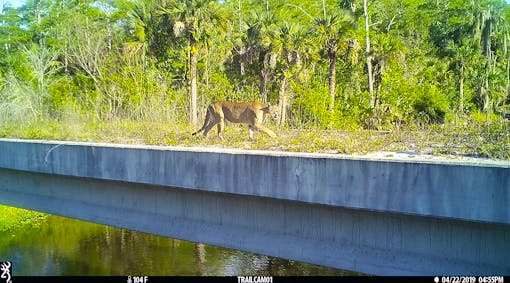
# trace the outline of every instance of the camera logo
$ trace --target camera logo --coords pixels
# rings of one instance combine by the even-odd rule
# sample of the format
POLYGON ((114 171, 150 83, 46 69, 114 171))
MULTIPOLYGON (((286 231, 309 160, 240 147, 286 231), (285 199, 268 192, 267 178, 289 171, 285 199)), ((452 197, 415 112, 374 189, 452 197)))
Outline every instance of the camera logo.
POLYGON ((5 279, 5 283, 12 283, 11 277, 12 269, 12 265, 10 261, 5 261, 7 262, 0 262, 0 268, 1 274, 0 279, 5 279))

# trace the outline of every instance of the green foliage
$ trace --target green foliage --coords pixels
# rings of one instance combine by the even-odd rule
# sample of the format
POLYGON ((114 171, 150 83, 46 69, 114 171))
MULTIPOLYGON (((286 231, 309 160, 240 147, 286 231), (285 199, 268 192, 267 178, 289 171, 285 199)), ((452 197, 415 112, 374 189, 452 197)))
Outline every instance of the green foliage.
POLYGON ((328 100, 327 87, 325 86, 321 89, 307 85, 301 85, 293 82, 292 88, 296 93, 293 105, 295 110, 291 120, 291 125, 299 128, 306 127, 306 128, 315 127, 324 129, 329 127, 333 120, 332 114, 328 111, 328 100))
POLYGON ((432 85, 423 85, 420 89, 421 91, 417 93, 412 105, 414 110, 415 115, 415 119, 422 123, 443 123, 444 121, 446 112, 448 108, 448 102, 445 96, 436 86, 432 85))
POLYGON ((201 93, 203 95, 204 103, 203 107, 205 107, 210 103, 214 101, 221 100, 231 100, 238 101, 243 99, 242 95, 237 92, 234 92, 234 87, 228 79, 224 73, 215 72, 210 75, 209 80, 206 84, 202 84, 200 88, 202 90, 201 93))
POLYGON ((27 210, 18 208, 0 205, 0 232, 4 236, 11 234, 14 234, 22 228, 28 225, 31 226, 37 226, 40 221, 46 217, 46 214, 34 211, 27 210))
MULTIPOLYGON (((36 128, 38 123, 60 132, 59 137, 93 139, 101 130, 95 126, 122 121, 136 121, 142 123, 184 123, 192 117, 191 85, 197 86, 198 117, 203 117, 205 107, 213 100, 263 100, 279 105, 288 112, 282 126, 297 129, 359 130, 363 128, 393 130, 405 123, 409 126, 442 123, 452 117, 488 122, 500 119, 510 102, 508 83, 510 75, 510 6, 502 0, 481 1, 381 0, 369 1, 370 50, 373 68, 374 93, 369 95, 363 11, 357 1, 311 1, 295 0, 277 1, 197 0, 145 1, 135 0, 99 1, 79 0, 68 2, 49 1, 31 2, 18 9, 3 7, 0 13, 0 124, 4 135, 35 137, 51 136, 50 131, 36 128), (59 125, 73 124, 97 133, 72 134, 76 128, 59 125), (89 120, 90 126, 81 124, 89 120)), ((146 142, 191 143, 190 140, 140 131, 147 136, 146 142)))
POLYGON ((49 97, 47 99, 46 104, 48 108, 48 116, 57 119, 63 119, 70 118, 75 115, 78 115, 82 110, 82 105, 78 102, 78 98, 82 95, 82 90, 71 78, 65 77, 60 80, 48 88, 49 97))

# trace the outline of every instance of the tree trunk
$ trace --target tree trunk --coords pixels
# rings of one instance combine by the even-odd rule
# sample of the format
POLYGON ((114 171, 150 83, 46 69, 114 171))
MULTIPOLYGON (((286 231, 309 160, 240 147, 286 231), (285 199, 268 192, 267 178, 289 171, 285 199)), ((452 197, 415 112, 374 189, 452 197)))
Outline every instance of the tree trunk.
POLYGON ((195 38, 190 33, 189 37, 190 51, 189 50, 190 70, 190 92, 191 104, 190 106, 191 110, 191 114, 190 121, 193 126, 197 126, 198 122, 197 103, 197 42, 195 38))
MULTIPOLYGON (((240 74, 243 78, 243 83, 244 83, 245 67, 245 63, 243 59, 241 59, 240 61, 239 59, 240 74)), ((246 48, 243 44, 240 48, 239 54, 241 55, 245 53, 246 52, 246 48)), ((244 88, 244 84, 243 85, 244 88)))
POLYGON ((464 108, 463 104, 464 98, 464 64, 465 63, 461 62, 460 71, 459 91, 459 112, 462 113, 464 112, 464 108))
POLYGON ((279 91, 279 101, 280 117, 279 126, 281 127, 285 124, 286 116, 287 101, 286 88, 287 77, 283 74, 282 74, 279 91))
POLYGON ((259 88, 261 94, 261 98, 263 103, 267 103, 267 85, 269 73, 269 70, 266 70, 264 67, 261 71, 261 80, 259 88))
POLYGON ((510 101, 510 60, 508 59, 507 58, 506 71, 506 79, 507 83, 506 84, 506 95, 507 101, 510 101))
POLYGON ((506 60, 506 101, 510 101, 510 59, 508 53, 508 46, 510 39, 510 32, 508 31, 507 31, 504 36, 503 43, 504 41, 503 48, 503 55, 506 60))
MULTIPOLYGON (((7 40, 4 44, 4 47, 7 55, 9 55, 9 49, 10 35, 9 33, 7 40)), ((0 15, 4 15, 3 14, 5 7, 5 0, 2 0, 0 7, 0 15)), ((1 26, 5 26, 5 17, 3 17, 2 21, 1 26)))
MULTIPOLYGON (((241 0, 238 0, 238 30, 239 32, 243 32, 242 25, 243 25, 242 14, 242 7, 241 0)), ((240 72, 241 76, 244 76, 245 74, 245 65, 244 60, 240 60, 240 72)), ((241 55, 245 53, 246 52, 246 48, 243 43, 243 45, 241 45, 239 53, 241 55)), ((243 88, 244 86, 244 81, 245 81, 243 77, 243 88)))
POLYGON ((369 26, 368 8, 367 1, 368 0, 363 0, 364 16, 365 20, 366 42, 366 60, 368 79, 368 87, 370 98, 370 105, 371 109, 375 109, 375 100, 373 86, 373 78, 372 71, 373 73, 372 60, 372 56, 370 50, 369 26))
MULTIPOLYGON (((487 69, 485 78, 484 85, 482 93, 483 103, 483 111, 486 112, 488 118, 490 116, 491 110, 490 104, 489 87, 489 69, 487 69)), ((491 67, 486 67, 489 68, 491 67)))
POLYGON ((492 60, 491 41, 492 27, 491 23, 492 19, 491 11, 489 8, 484 16, 484 26, 482 30, 482 37, 484 46, 483 47, 484 55, 486 59, 484 84, 484 88, 482 92, 483 106, 483 110, 489 118, 491 112, 489 90, 489 75, 491 71, 492 67, 492 60))
POLYGON ((259 56, 259 62, 261 63, 260 78, 260 84, 259 89, 261 96, 262 101, 263 103, 267 103, 267 84, 269 79, 270 69, 270 65, 269 60, 271 60, 265 57, 271 55, 266 51, 262 51, 259 56))
POLYGON ((329 111, 333 113, 334 111, 335 98, 336 78, 336 53, 332 53, 334 54, 330 54, 329 63, 330 63, 329 68, 329 92, 330 96, 329 111))

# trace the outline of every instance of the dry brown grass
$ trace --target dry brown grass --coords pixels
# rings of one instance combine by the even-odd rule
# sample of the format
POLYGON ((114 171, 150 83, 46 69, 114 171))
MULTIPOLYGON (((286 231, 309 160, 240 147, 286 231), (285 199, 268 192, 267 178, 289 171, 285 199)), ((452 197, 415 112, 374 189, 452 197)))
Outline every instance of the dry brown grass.
POLYGON ((0 136, 14 138, 69 140, 137 144, 194 146, 270 150, 301 152, 320 152, 325 153, 360 154, 379 151, 398 152, 409 152, 421 154, 482 157, 495 159, 510 160, 510 121, 504 121, 477 123, 477 122, 458 124, 448 123, 444 125, 430 125, 423 127, 410 127, 388 131, 357 130, 353 131, 305 129, 279 129, 272 127, 279 136, 273 139, 262 133, 256 133, 252 141, 248 140, 248 131, 246 125, 227 124, 223 140, 216 136, 216 129, 213 129, 205 139, 200 136, 190 136, 195 129, 185 124, 131 121, 127 120, 93 123, 85 121, 69 123, 45 120, 23 126, 0 128, 0 136))

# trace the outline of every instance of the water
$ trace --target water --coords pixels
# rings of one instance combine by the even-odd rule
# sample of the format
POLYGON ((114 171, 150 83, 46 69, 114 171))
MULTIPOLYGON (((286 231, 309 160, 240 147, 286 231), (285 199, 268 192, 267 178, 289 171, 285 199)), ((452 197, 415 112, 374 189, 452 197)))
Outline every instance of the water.
POLYGON ((206 275, 217 276, 262 275, 282 276, 291 275, 354 275, 349 272, 271 257, 178 240, 96 224, 55 216, 48 216, 39 226, 27 228, 13 235, 0 237, 0 261, 8 260, 12 262, 14 275, 114 275, 178 276, 183 275, 193 276, 206 275))

